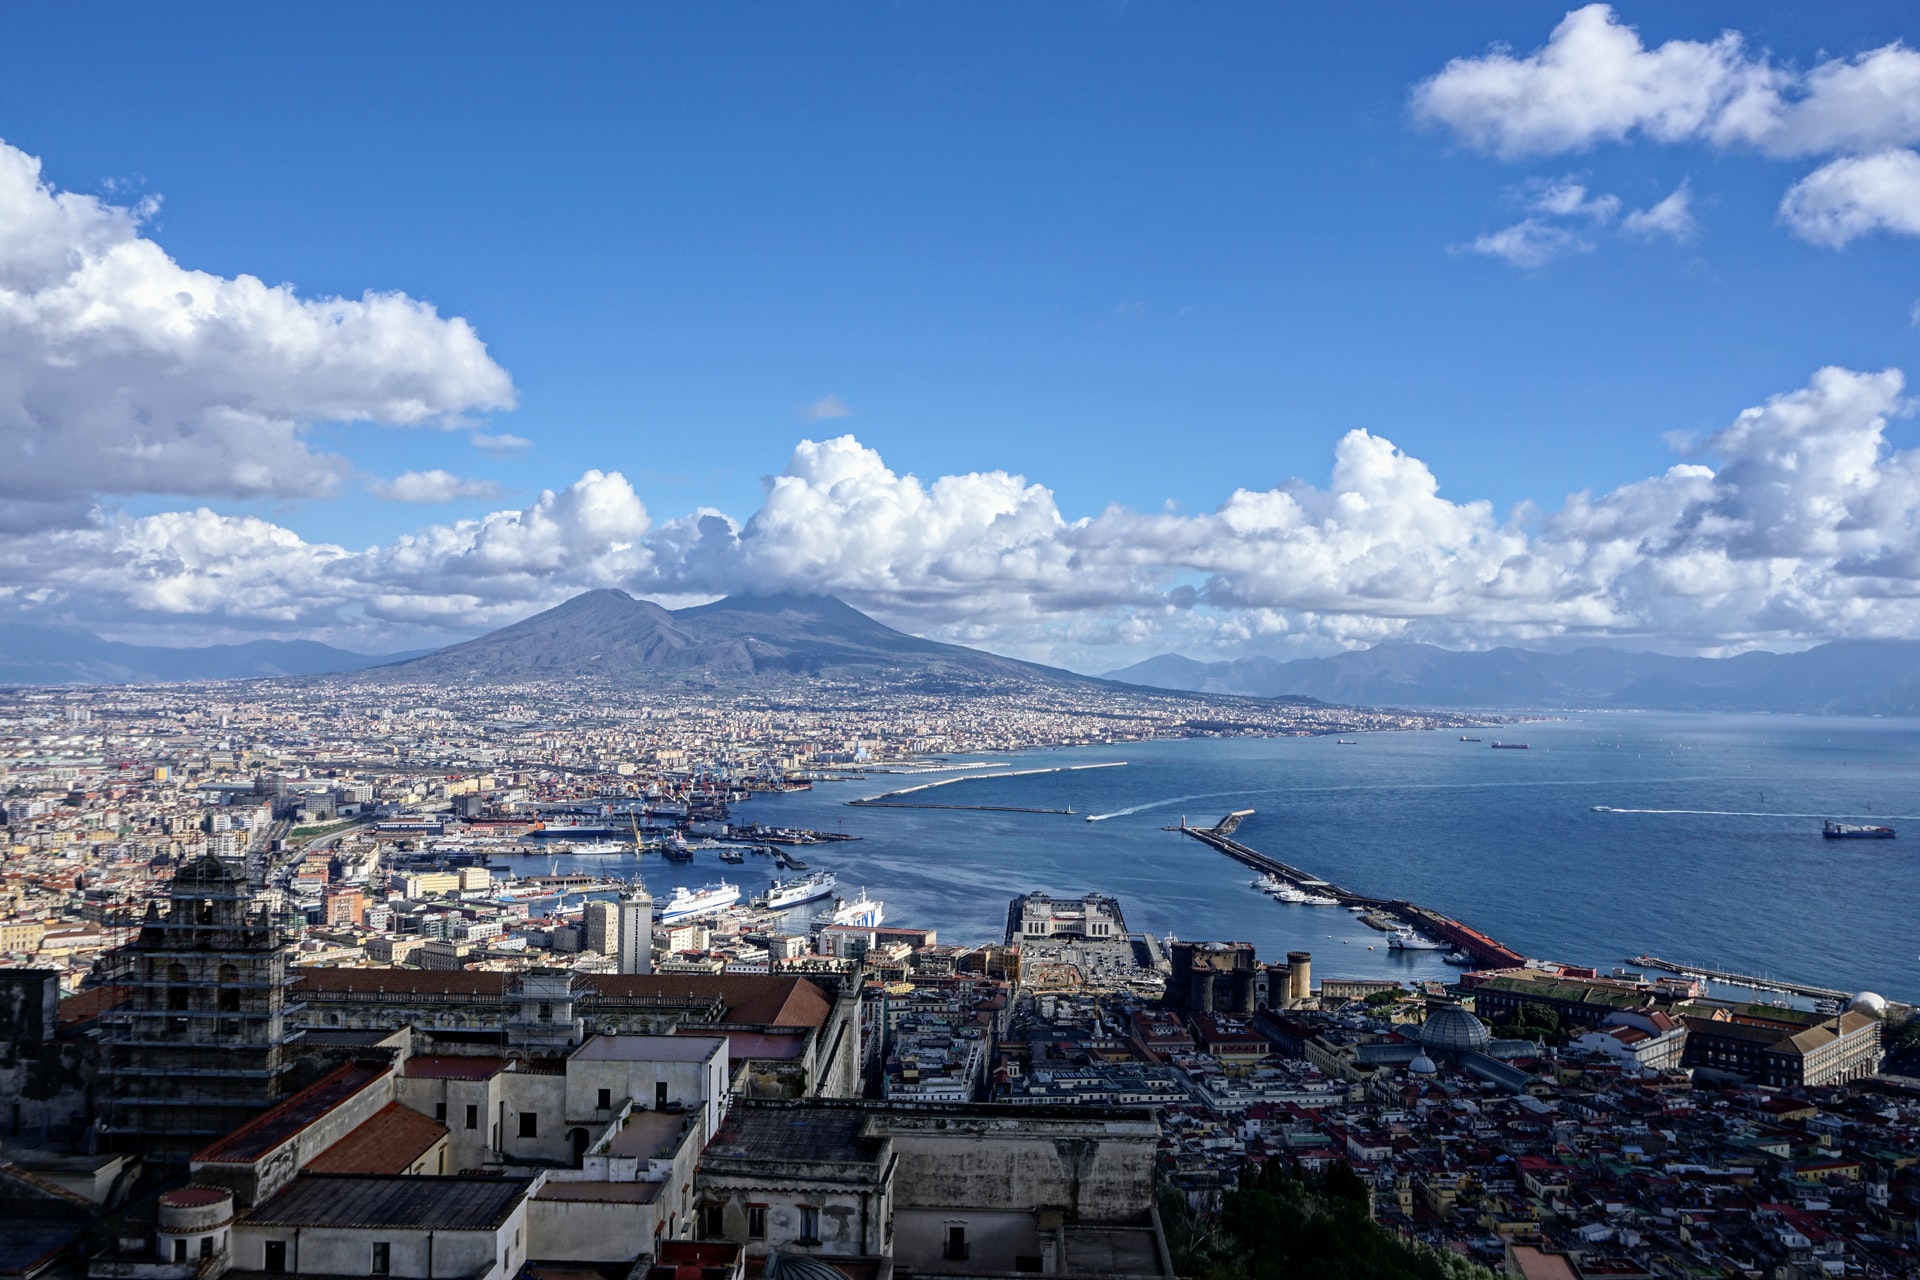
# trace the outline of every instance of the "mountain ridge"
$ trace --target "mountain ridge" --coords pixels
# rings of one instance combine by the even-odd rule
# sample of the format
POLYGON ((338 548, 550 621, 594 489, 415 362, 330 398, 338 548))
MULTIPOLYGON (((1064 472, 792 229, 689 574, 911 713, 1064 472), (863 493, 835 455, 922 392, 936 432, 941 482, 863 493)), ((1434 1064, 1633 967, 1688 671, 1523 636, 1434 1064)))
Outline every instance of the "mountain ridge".
POLYGON ((1700 711, 1756 711, 1861 715, 1920 715, 1920 641, 1841 640, 1786 654, 1757 650, 1725 658, 1688 657, 1594 646, 1558 653, 1510 647, 1460 652, 1422 644, 1394 642, 1325 657, 1286 660, 1260 656, 1209 663, 1167 653, 1104 674, 1105 678, 1170 690, 1256 697, 1299 695, 1348 704, 1515 710, 1622 709, 1700 711))
POLYGON ((231 644, 174 647, 142 645, 107 640, 78 627, 0 621, 0 685, 125 684, 313 676, 365 669, 419 655, 417 651, 383 655, 362 654, 313 641, 267 639, 231 644))

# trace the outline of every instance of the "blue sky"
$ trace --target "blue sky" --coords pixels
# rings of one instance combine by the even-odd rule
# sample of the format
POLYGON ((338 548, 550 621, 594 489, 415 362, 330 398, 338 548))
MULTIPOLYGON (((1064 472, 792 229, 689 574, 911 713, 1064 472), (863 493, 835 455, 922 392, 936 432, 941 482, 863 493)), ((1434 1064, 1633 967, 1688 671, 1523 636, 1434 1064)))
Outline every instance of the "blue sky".
MULTIPOLYGON (((1792 596, 1736 573, 1690 605, 1560 559, 1539 598, 1604 596, 1605 608, 1508 610, 1483 544, 1469 596, 1344 572, 1311 591, 1229 580, 1261 559, 1166 553, 1151 516, 1214 514, 1237 488, 1267 492, 1295 478, 1326 493, 1341 438, 1362 428, 1431 470, 1443 501, 1488 503, 1486 544, 1524 501, 1521 552, 1573 492, 1605 496, 1683 464, 1673 434, 1708 437, 1831 365, 1866 373, 1913 366, 1920 258, 1898 210, 1838 247, 1799 235, 1779 211, 1789 190, 1827 163, 1910 146, 1896 124, 1819 146, 1651 124, 1512 148, 1480 107, 1416 110, 1418 85, 1499 43, 1521 58, 1545 46, 1565 10, 1527 5, 1392 9, 1115 4, 596 7, 543 14, 512 6, 13 7, 0 14, 0 140, 41 164, 39 183, 127 208, 157 196, 137 231, 185 270, 291 284, 301 300, 396 290, 468 323, 514 391, 452 389, 428 407, 467 430, 422 429, 328 394, 293 398, 279 418, 334 479, 196 484, 193 467, 101 482, 84 515, 48 513, 73 553, 0 571, 18 608, 127 635, 308 634, 369 645, 468 632, 608 581, 679 599, 757 585, 820 585, 913 629, 1099 669, 1155 650, 1313 652, 1387 637, 1595 638, 1712 650, 1909 630, 1904 577, 1859 575, 1909 554, 1900 540, 1835 552, 1792 596), (1007 471, 1045 488, 1064 527, 1120 506, 1156 552, 1020 543, 1051 572, 953 570, 968 542, 900 548, 899 519, 856 547, 802 555, 806 526, 767 518, 792 540, 756 561, 737 547, 799 443, 851 433, 897 480, 1007 471), (236 539, 241 516, 355 554, 536 504, 593 471, 619 473, 646 514, 592 540, 671 543, 629 556, 532 559, 488 587, 455 565, 435 607, 429 573, 366 575, 320 602, 271 599, 182 554, 155 568, 153 518, 207 508, 236 539), (1468 246, 1529 219, 1549 228, 1553 260, 1518 266, 1468 246), (734 541, 689 570, 685 518, 704 507, 730 516, 734 541), (428 504, 390 500, 393 477, 439 469, 477 495, 428 504), (1631 233, 1629 218, 1684 189, 1684 229, 1631 233), (1154 571, 1105 592, 1086 589, 1146 558, 1154 571), (475 448, 474 432, 530 442, 512 450, 475 448), (1531 208, 1579 186, 1562 215, 1531 208)), ((1915 37, 1910 6, 1616 6, 1647 49, 1741 32, 1740 63, 1792 76, 1915 37)), ((1862 407, 1891 466, 1914 438, 1901 391, 1862 407)), ((1385 541, 1430 563, 1463 555, 1459 531, 1385 541)))

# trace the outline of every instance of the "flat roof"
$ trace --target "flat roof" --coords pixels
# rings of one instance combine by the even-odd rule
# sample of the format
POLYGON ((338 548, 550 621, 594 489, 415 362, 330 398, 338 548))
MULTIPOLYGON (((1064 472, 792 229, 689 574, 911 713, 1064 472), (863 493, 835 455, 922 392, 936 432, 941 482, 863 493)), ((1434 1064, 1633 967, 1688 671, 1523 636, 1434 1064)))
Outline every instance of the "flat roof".
POLYGON ((533 1178, 468 1176, 387 1176, 356 1174, 335 1175, 303 1173, 272 1199, 247 1213, 243 1220, 253 1226, 351 1227, 451 1230, 491 1230, 501 1226, 527 1196, 533 1178))
POLYGON ((653 1160, 667 1155, 675 1149, 686 1130, 690 1112, 643 1111, 637 1110, 630 1113, 626 1122, 610 1142, 610 1155, 653 1160))
POLYGON ((230 1134, 194 1154, 192 1162, 247 1163, 259 1160, 387 1074, 391 1067, 352 1063, 341 1067, 252 1120, 230 1134))
POLYGON ((786 1060, 804 1056, 808 1041, 804 1035, 783 1035, 755 1032, 734 1032, 727 1035, 729 1057, 733 1061, 750 1059, 765 1060, 786 1060))
MULTIPOLYGON (((726 1051, 727 1037, 694 1035, 643 1035, 602 1033, 592 1037, 573 1054, 574 1061, 701 1062, 717 1053, 726 1051)), ((805 1037, 792 1037, 803 1043, 805 1037)))
POLYGON ((653 1182, 608 1182, 548 1181, 535 1196, 535 1200, 550 1201, 648 1204, 654 1202, 666 1184, 653 1182))
POLYGON ((806 1164, 816 1162, 869 1163, 874 1160, 880 1142, 862 1136, 870 1114, 859 1108, 822 1107, 769 1109, 735 1106, 703 1151, 702 1160, 723 1159, 763 1160, 806 1164))
POLYGON ((404 1075, 410 1079, 486 1080, 507 1069, 508 1059, 489 1056, 423 1055, 410 1058, 405 1064, 404 1075))

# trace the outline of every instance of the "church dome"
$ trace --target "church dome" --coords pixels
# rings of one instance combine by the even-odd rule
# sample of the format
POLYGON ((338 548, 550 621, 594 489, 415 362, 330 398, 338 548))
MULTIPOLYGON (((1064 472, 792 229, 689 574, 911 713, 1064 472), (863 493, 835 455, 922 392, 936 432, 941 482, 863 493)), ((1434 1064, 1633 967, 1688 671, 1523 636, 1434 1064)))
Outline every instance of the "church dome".
POLYGON ((1430 1053, 1483 1052, 1491 1044, 1491 1035, 1484 1023, 1460 1006, 1444 1005, 1430 1013, 1419 1031, 1420 1044, 1430 1053))
POLYGON ((1409 1072, 1421 1075, 1434 1075, 1438 1069, 1432 1058, 1423 1053, 1413 1058, 1408 1065, 1409 1072))

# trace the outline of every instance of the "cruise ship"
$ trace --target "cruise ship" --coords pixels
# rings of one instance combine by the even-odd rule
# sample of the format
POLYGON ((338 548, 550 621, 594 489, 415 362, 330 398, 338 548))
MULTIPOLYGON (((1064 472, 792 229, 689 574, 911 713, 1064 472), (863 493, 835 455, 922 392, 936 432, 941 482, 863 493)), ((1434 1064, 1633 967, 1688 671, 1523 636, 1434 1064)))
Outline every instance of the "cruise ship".
POLYGON ((828 922, 833 925, 864 927, 877 927, 882 923, 884 914, 883 902, 869 898, 864 887, 857 898, 849 901, 841 900, 831 912, 828 922))
POLYGON ((670 925, 701 916, 716 913, 739 902, 740 894, 738 886, 722 880, 691 891, 684 886, 676 886, 671 897, 656 907, 656 916, 661 923, 670 925))
POLYGON ((754 900, 754 905, 768 910, 781 911, 802 903, 831 895, 836 885, 836 878, 833 872, 825 870, 783 880, 775 879, 764 894, 754 900))

